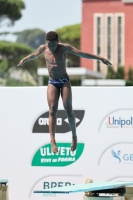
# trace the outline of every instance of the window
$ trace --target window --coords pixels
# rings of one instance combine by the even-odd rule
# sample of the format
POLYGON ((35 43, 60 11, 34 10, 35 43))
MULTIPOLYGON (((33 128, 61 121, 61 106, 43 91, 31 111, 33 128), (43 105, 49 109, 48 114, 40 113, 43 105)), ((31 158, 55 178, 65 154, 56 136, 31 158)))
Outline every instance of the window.
POLYGON ((122 62, 122 17, 119 16, 117 19, 118 21, 117 25, 118 23, 118 29, 117 34, 118 32, 117 39, 117 44, 118 42, 117 47, 117 52, 118 50, 117 56, 118 54, 117 61, 117 62, 119 66, 122 62))
MULTIPOLYGON (((103 53, 103 14, 96 14, 98 13, 94 14, 94 54, 99 55, 97 56, 101 56, 103 53)), ((94 70, 100 72, 101 72, 101 68, 102 64, 101 61, 95 60, 93 60, 94 64, 94 70)))
POLYGON ((111 39, 112 35, 111 24, 111 17, 107 17, 107 59, 110 60, 111 60, 111 41, 112 43, 111 39))
MULTIPOLYGON (((97 55, 100 55, 101 49, 101 19, 99 16, 97 19, 97 55)), ((100 71, 100 63, 101 62, 97 61, 97 71, 101 72, 100 71)))
POLYGON ((101 30, 101 26, 100 28, 101 22, 100 24, 101 21, 99 16, 97 19, 97 54, 100 55, 100 40, 101 34, 100 36, 101 30))
MULTIPOLYGON (((94 16, 94 54, 107 58, 113 65, 114 70, 117 71, 117 69, 119 65, 123 66, 124 64, 124 19, 125 21, 124 13, 95 13, 94 16)), ((107 69, 103 63, 97 60, 94 60, 94 71, 102 72, 103 74, 107 74, 107 69)))

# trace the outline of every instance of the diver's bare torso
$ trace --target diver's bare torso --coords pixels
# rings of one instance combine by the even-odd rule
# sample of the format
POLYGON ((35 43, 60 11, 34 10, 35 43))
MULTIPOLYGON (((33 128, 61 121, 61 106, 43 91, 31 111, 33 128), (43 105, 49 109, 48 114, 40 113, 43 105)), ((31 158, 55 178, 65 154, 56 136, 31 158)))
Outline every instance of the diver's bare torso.
POLYGON ((66 49, 64 44, 60 43, 58 43, 58 46, 55 52, 50 51, 47 44, 45 45, 43 45, 43 54, 46 61, 46 64, 47 66, 50 79, 54 79, 54 80, 63 78, 67 76, 65 61, 66 63, 66 49))

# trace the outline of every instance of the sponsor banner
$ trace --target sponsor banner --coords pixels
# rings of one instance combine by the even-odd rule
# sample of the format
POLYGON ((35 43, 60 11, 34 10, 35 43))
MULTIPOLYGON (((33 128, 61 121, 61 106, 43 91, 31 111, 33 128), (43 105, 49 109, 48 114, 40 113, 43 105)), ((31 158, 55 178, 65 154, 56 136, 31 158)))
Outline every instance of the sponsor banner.
POLYGON ((133 143, 121 143, 114 145, 105 150, 103 154, 101 156, 99 161, 99 165, 112 165, 110 166, 117 165, 123 165, 123 163, 125 167, 126 164, 130 165, 128 164, 133 164, 133 143))
POLYGON ((59 150, 58 154, 53 154, 51 150, 49 129, 48 122, 48 107, 46 95, 47 87, 6 87, 0 89, 1 98, 0 99, 0 161, 1 165, 0 178, 9 180, 9 199, 13 200, 17 199, 22 200, 28 200, 32 198, 39 199, 50 198, 54 198, 58 200, 62 198, 67 200, 69 198, 79 200, 83 199, 83 194, 62 195, 53 196, 45 195, 33 194, 33 190, 40 190, 45 187, 62 186, 72 184, 81 184, 85 182, 86 178, 91 178, 95 182, 101 182, 108 181, 119 176, 121 180, 128 177, 132 177, 133 155, 133 111, 132 107, 133 91, 133 87, 117 88, 105 87, 73 87, 73 106, 76 119, 76 124, 78 140, 78 146, 76 152, 71 152, 70 149, 72 136, 67 116, 64 110, 61 97, 59 101, 56 125, 56 140, 59 150), (77 176, 74 174, 80 174, 81 176, 77 176))
MULTIPOLYGON (((52 194, 48 193, 40 194, 33 193, 33 191, 36 191, 45 189, 49 189, 55 187, 72 186, 70 185, 80 184, 83 180, 83 179, 82 175, 67 175, 63 174, 65 175, 50 175, 42 177, 41 180, 37 181, 36 181, 31 190, 30 195, 30 199, 39 199, 39 200, 43 199, 43 200, 47 198, 49 199, 53 198, 58 200, 62 200, 62 198, 67 200, 68 198, 68 194, 52 194)), ((69 198, 83 198, 83 194, 81 193, 77 193, 73 194, 69 194, 69 198)))
MULTIPOLYGON (((65 112, 65 110, 58 110, 57 112, 56 129, 56 133, 66 133, 70 131, 70 127, 67 116, 65 112)), ((47 113, 42 114, 36 121, 33 127, 33 128, 32 132, 35 133, 49 133, 49 119, 48 121, 49 116, 49 112, 45 112, 47 113)), ((75 117, 76 123, 76 127, 78 127, 82 121, 84 116, 85 111, 83 110, 74 110, 75 117)))
POLYGON ((115 131, 117 130, 118 131, 130 129, 133 129, 133 110, 119 110, 111 113, 106 117, 105 117, 100 126, 100 132, 105 130, 108 131, 108 130, 115 131))
POLYGON ((57 143, 58 149, 58 153, 56 154, 52 153, 51 144, 47 144, 38 149, 34 156, 32 160, 32 166, 39 166, 56 167, 62 167, 67 166, 75 162, 79 159, 83 152, 84 148, 84 143, 78 143, 77 150, 73 152, 70 149, 70 147, 71 143, 57 143))

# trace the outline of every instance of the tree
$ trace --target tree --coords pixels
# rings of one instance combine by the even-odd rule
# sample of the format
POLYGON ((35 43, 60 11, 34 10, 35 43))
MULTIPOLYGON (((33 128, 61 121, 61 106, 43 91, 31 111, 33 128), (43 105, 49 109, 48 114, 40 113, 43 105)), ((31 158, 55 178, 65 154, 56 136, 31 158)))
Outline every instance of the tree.
POLYGON ((131 66, 128 71, 128 80, 133 81, 133 68, 131 66))
POLYGON ((125 75, 124 66, 118 66, 118 69, 116 73, 116 79, 125 79, 125 75))
POLYGON ((46 33, 43 31, 39 29, 29 29, 19 32, 14 32, 13 34, 17 36, 17 41, 15 42, 22 43, 28 45, 32 48, 35 49, 39 47, 41 45, 45 43, 46 43, 46 38, 45 40, 46 33))
MULTIPOLYGON (((79 24, 75 24, 77 25, 66 26, 62 28, 55 30, 58 34, 59 36, 59 41, 63 43, 68 43, 73 46, 79 49, 80 49, 80 33, 81 25, 79 24)), ((78 67, 80 64, 80 58, 72 54, 68 54, 68 56, 67 56, 69 61, 68 66, 74 67, 78 67)))
MULTIPOLYGON (((17 66, 17 65, 21 59, 29 54, 33 53, 32 52, 31 48, 25 45, 21 44, 14 43, 10 42, 4 42, 0 41, 0 71, 2 72, 6 72, 12 67, 17 66)), ((36 62, 30 61, 31 62, 26 62, 22 67, 23 69, 27 69, 31 71, 36 71, 38 65, 36 60, 36 62)))
POLYGON ((13 25, 15 21, 20 19, 22 17, 21 10, 25 8, 25 5, 23 1, 21 0, 0 0, 0 24, 2 27, 3 23, 2 25, 3 21, 5 21, 7 18, 9 21, 10 22, 6 25, 13 25))
MULTIPOLYGON (((21 59, 28 55, 32 53, 32 49, 28 46, 22 44, 14 43, 10 42, 0 41, 0 76, 4 81, 6 78, 6 85, 23 85, 25 84, 19 80, 20 81, 17 81, 10 77, 12 71, 14 70, 14 73, 16 73, 16 76, 20 71, 21 70, 23 74, 24 73, 27 71, 28 74, 28 71, 35 81, 37 81, 37 68, 41 66, 41 63, 39 59, 33 60, 31 60, 27 62, 23 65, 19 67, 17 67, 17 65, 21 59)), ((27 82, 25 85, 27 85, 32 84, 27 82)))
POLYGON ((116 74, 112 66, 108 66, 108 72, 106 78, 107 79, 116 79, 116 74))
POLYGON ((107 79, 124 79, 125 75, 124 68, 125 67, 119 66, 118 67, 117 73, 116 70, 115 72, 112 66, 108 66, 108 72, 106 78, 107 79))

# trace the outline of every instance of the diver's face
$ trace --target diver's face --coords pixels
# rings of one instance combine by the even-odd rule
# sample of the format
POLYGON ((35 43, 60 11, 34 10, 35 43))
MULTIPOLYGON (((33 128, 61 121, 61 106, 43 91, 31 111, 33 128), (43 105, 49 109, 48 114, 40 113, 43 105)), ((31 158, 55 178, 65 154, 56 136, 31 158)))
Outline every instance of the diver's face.
POLYGON ((52 40, 54 41, 47 41, 48 47, 49 48, 51 52, 55 52, 57 48, 58 44, 58 41, 56 40, 52 40))

